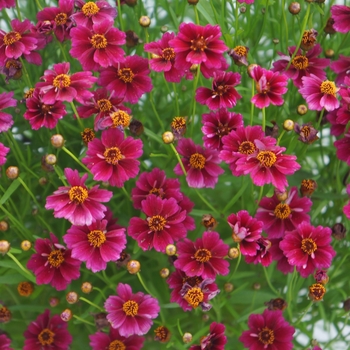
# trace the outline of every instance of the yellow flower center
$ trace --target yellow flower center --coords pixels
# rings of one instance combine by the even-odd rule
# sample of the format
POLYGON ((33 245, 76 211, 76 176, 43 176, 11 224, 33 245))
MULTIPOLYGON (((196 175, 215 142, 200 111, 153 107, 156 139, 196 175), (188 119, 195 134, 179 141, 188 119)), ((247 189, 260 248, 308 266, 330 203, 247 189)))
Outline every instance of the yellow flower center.
POLYGON ((136 302, 132 300, 129 300, 124 303, 122 308, 125 313, 127 316, 131 316, 133 317, 137 315, 138 314, 138 310, 139 306, 138 306, 137 302, 136 302))
POLYGON ((206 41, 203 36, 202 36, 197 39, 193 40, 191 40, 191 46, 190 48, 195 51, 203 51, 207 48, 206 41))
POLYGON ((164 228, 167 222, 165 218, 159 215, 155 215, 155 216, 150 217, 146 220, 148 221, 148 225, 151 231, 162 231, 164 228))
POLYGON ((62 250, 54 250, 49 254, 48 259, 48 261, 51 266, 56 268, 60 267, 60 266, 64 261, 64 257, 62 252, 60 251, 62 250))
POLYGON ((204 295, 201 289, 197 287, 194 287, 189 290, 188 291, 184 297, 185 300, 194 308, 198 307, 201 302, 203 301, 204 297, 204 295))
POLYGON ((331 81, 325 80, 327 81, 322 82, 320 89, 321 93, 331 95, 336 96, 337 89, 335 83, 331 81))
POLYGON ((82 204, 88 197, 88 191, 87 189, 80 186, 73 186, 68 192, 69 198, 71 202, 75 202, 77 204, 82 204))
POLYGON ((206 159, 202 154, 198 153, 195 153, 190 156, 189 162, 192 168, 197 169, 203 169, 205 166, 206 159))
POLYGON ((94 231, 90 231, 87 236, 90 244, 92 246, 95 248, 99 248, 106 240, 106 237, 104 233, 100 230, 92 230, 94 231))
POLYGON ((162 50, 162 58, 168 61, 173 60, 175 57, 175 52, 173 48, 166 48, 162 50))
POLYGON ((274 331, 266 327, 265 327, 259 332, 258 337, 259 341, 265 345, 271 345, 274 343, 275 337, 274 335, 274 331))
POLYGON ((256 150, 255 144, 249 141, 243 141, 240 145, 238 149, 239 153, 244 154, 250 155, 251 154, 256 150))
POLYGON ((275 207, 274 213, 276 217, 283 220, 284 219, 288 218, 291 213, 291 210, 288 204, 280 203, 275 207))
POLYGON ((260 151, 257 156, 257 158, 259 161, 261 166, 267 167, 269 168, 273 166, 277 159, 276 155, 273 152, 269 151, 260 151))
POLYGON ((51 345, 54 341, 55 333, 50 330, 51 329, 46 328, 42 330, 38 336, 38 339, 41 345, 45 346, 47 345, 51 345))
POLYGON ((98 107, 101 112, 107 112, 111 110, 113 106, 111 102, 107 99, 101 99, 97 101, 97 103, 98 107))
POLYGON ((312 255, 317 249, 317 245, 313 239, 309 238, 306 238, 301 241, 301 250, 309 255, 312 255))
POLYGON ((54 20, 55 20, 56 25, 62 25, 66 24, 66 23, 68 19, 68 17, 66 13, 60 13, 58 14, 57 14, 54 20))
POLYGON ((95 138, 95 134, 93 130, 90 128, 85 128, 83 132, 81 132, 82 139, 85 144, 89 143, 90 142, 95 138))
POLYGON ((110 147, 112 148, 107 148, 104 153, 104 157, 107 163, 109 164, 116 165, 120 160, 124 159, 124 157, 118 147, 110 147))
POLYGON ((102 49, 106 48, 108 44, 107 40, 104 35, 99 34, 94 34, 90 40, 91 45, 96 49, 102 49))
POLYGON ((242 46, 238 46, 233 49, 233 50, 237 55, 242 56, 246 56, 248 52, 247 51, 246 47, 242 46))
POLYGON ((314 283, 316 284, 312 284, 309 288, 309 297, 314 301, 318 301, 322 300, 326 291, 326 289, 323 284, 319 283, 314 283))
POLYGON ((5 45, 8 46, 13 44, 18 41, 22 38, 19 32, 11 31, 4 36, 3 40, 5 45))
POLYGON ((99 7, 94 3, 90 1, 90 2, 85 3, 81 9, 83 14, 87 17, 91 17, 96 14, 100 11, 99 7))
POLYGON ((186 119, 183 117, 174 117, 171 123, 171 128, 177 131, 183 130, 186 126, 186 119))
POLYGON ((130 83, 132 82, 134 78, 134 74, 130 68, 123 68, 118 70, 118 78, 124 82, 125 83, 130 83))
POLYGON ((204 248, 203 249, 199 249, 195 252, 194 257, 196 260, 197 261, 203 263, 207 262, 211 259, 212 255, 210 251, 204 248))
POLYGON ((128 127, 130 125, 131 117, 129 114, 122 110, 118 110, 118 111, 111 113, 110 116, 113 122, 113 127, 116 127, 121 126, 124 128, 128 127))
POLYGON ((115 341, 112 341, 109 345, 107 350, 125 350, 126 348, 126 347, 122 341, 118 340, 113 340, 115 341))
POLYGON ((66 88, 70 86, 71 82, 70 76, 66 74, 58 74, 53 80, 53 86, 58 89, 66 88))
POLYGON ((308 58, 306 56, 298 55, 292 60, 292 64, 295 68, 299 70, 303 70, 307 68, 308 66, 308 58))
POLYGON ((151 188, 153 189, 149 190, 149 194, 153 194, 161 198, 163 198, 163 194, 164 194, 162 190, 159 188, 151 188))
POLYGON ((156 340, 162 342, 166 342, 169 338, 170 334, 168 329, 167 328, 163 326, 158 326, 154 331, 156 340))

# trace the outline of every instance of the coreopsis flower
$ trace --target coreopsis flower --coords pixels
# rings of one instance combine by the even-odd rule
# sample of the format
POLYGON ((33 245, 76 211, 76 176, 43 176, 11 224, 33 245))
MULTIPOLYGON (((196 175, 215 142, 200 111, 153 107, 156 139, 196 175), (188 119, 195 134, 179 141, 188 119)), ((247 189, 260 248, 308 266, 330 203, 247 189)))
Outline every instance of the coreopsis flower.
POLYGON ((317 130, 313 127, 311 123, 305 123, 300 126, 297 122, 294 125, 294 131, 298 134, 300 135, 298 139, 300 141, 307 144, 311 144, 319 139, 318 135, 317 137, 318 130, 317 130))
POLYGON ((266 239, 266 238, 262 236, 256 240, 257 247, 254 255, 245 255, 245 261, 248 263, 258 264, 260 263, 265 267, 269 266, 272 262, 272 256, 270 250, 271 244, 270 240, 266 239))
POLYGON ((54 64, 52 69, 46 70, 41 78, 45 82, 38 82, 36 86, 42 94, 42 101, 46 104, 53 104, 57 101, 62 101, 71 102, 75 100, 83 104, 85 100, 90 99, 93 95, 88 89, 96 82, 97 78, 93 76, 91 72, 86 71, 69 74, 70 66, 70 62, 64 62, 62 63, 54 64))
POLYGON ((251 217, 247 211, 241 210, 236 214, 232 214, 228 216, 227 221, 232 230, 232 237, 235 242, 240 244, 239 245, 242 255, 250 255, 255 256, 256 252, 259 247, 256 242, 261 236, 263 223, 251 217))
POLYGON ((94 180, 99 181, 108 181, 111 186, 122 187, 124 186, 124 182, 132 178, 136 177, 139 171, 140 162, 136 159, 142 155, 142 141, 138 139, 136 140, 131 137, 124 138, 124 133, 116 128, 111 128, 106 130, 102 131, 101 140, 97 138, 88 143, 88 148, 86 154, 82 161, 91 171, 94 176, 94 180))
POLYGON ((206 231, 201 238, 197 238, 195 242, 193 242, 187 238, 177 244, 178 259, 174 263, 175 267, 185 272, 187 276, 191 277, 196 276, 200 276, 204 279, 208 278, 211 279, 215 279, 216 275, 227 275, 229 271, 229 262, 223 258, 228 254, 229 246, 224 243, 217 232, 213 232, 206 231))
POLYGON ((211 89, 204 87, 199 87, 196 91, 195 100, 201 104, 206 105, 209 109, 214 110, 221 108, 231 108, 235 106, 237 102, 242 96, 238 93, 234 87, 240 83, 241 77, 239 73, 218 71, 214 73, 214 77, 211 89))
POLYGON ((243 3, 247 4, 247 5, 255 3, 254 2, 254 0, 238 0, 239 3, 243 3))
POLYGON ((279 245, 283 238, 279 238, 281 239, 272 239, 270 240, 271 244, 269 251, 272 257, 272 261, 277 261, 277 269, 283 273, 284 274, 293 273, 294 269, 294 266, 290 264, 289 263, 287 258, 284 254, 282 249, 281 249, 279 245))
POLYGON ((119 46, 125 44, 125 33, 116 28, 113 27, 113 23, 106 21, 94 24, 93 25, 92 30, 84 26, 79 26, 71 29, 70 33, 72 45, 70 52, 71 55, 79 61, 84 70, 98 71, 100 67, 106 67, 114 65, 124 61, 124 50, 119 46))
POLYGON ((225 345, 227 342, 227 338, 225 335, 225 325, 220 323, 212 322, 210 326, 210 331, 208 335, 201 337, 200 344, 201 345, 194 345, 190 347, 190 350, 223 350, 225 349, 225 345))
POLYGON ((87 28, 91 30, 94 24, 105 23, 109 23, 113 24, 115 19, 117 15, 117 10, 113 7, 106 1, 98 1, 94 2, 90 1, 85 2, 84 0, 75 0, 75 6, 78 10, 73 14, 69 17, 75 22, 77 26, 82 26, 87 28))
POLYGON ((1 111, 3 110, 3 109, 16 106, 17 102, 14 98, 13 100, 14 91, 10 92, 5 92, 0 94, 0 133, 5 132, 10 129, 14 122, 11 114, 6 113, 1 111))
POLYGON ((36 34, 30 31, 33 26, 31 22, 27 19, 22 22, 17 19, 13 19, 11 22, 11 31, 7 33, 0 29, 0 66, 4 66, 7 59, 11 58, 16 59, 22 57, 30 63, 38 65, 42 63, 41 57, 38 53, 34 51, 38 48, 38 39, 36 34))
POLYGON ((332 232, 330 228, 320 226, 314 227, 306 222, 302 222, 295 230, 286 232, 285 236, 279 245, 291 265, 295 266, 302 277, 306 277, 313 273, 315 269, 329 268, 331 265, 332 259, 336 254, 334 250, 330 245, 332 232))
POLYGON ((176 58, 176 54, 173 47, 169 46, 169 41, 175 38, 175 34, 166 32, 159 41, 148 43, 144 45, 144 51, 152 53, 150 64, 151 69, 157 72, 164 72, 165 79, 169 82, 180 83, 181 79, 185 74, 185 70, 180 68, 175 67, 176 58))
POLYGON ((27 120, 28 120, 33 130, 37 130, 40 128, 44 127, 52 129, 57 125, 59 119, 61 119, 66 115, 66 111, 65 106, 61 101, 56 101, 52 104, 47 104, 43 103, 42 98, 42 93, 39 92, 39 89, 35 89, 34 93, 30 98, 26 99, 26 105, 27 109, 23 116, 27 120))
MULTIPOLYGON (((215 150, 202 148, 201 146, 195 145, 192 139, 182 138, 184 139, 179 140, 177 148, 178 153, 183 157, 182 162, 186 172, 187 172, 186 181, 190 187, 199 188, 214 188, 218 180, 218 176, 222 174, 225 171, 217 164, 220 163, 219 152, 215 150)), ((183 175, 183 171, 179 163, 174 169, 175 175, 183 175)))
POLYGON ((236 65, 240 66, 245 65, 243 66, 248 66, 247 56, 249 51, 249 48, 245 46, 236 46, 235 48, 231 49, 228 53, 228 54, 233 60, 236 65))
POLYGON ((191 23, 181 23, 179 29, 179 33, 174 39, 169 41, 169 45, 174 48, 177 58, 175 66, 180 69, 187 68, 194 64, 200 64, 211 70, 221 68, 222 64, 221 58, 228 49, 224 42, 220 39, 221 35, 221 31, 219 25, 213 26, 209 24, 202 26, 191 23))
POLYGON ((314 74, 310 74, 310 76, 305 76, 302 78, 303 86, 299 90, 299 91, 308 104, 309 110, 314 110, 321 111, 323 108, 327 111, 332 111, 339 107, 339 102, 337 96, 338 89, 333 81, 325 80, 321 79, 314 74))
POLYGON ((219 151, 223 149, 223 137, 229 134, 232 130, 236 130, 239 128, 243 128, 243 119, 242 115, 238 113, 230 112, 226 108, 222 108, 217 111, 202 115, 202 123, 203 125, 201 129, 204 135, 203 140, 204 146, 207 148, 219 150, 219 151))
POLYGON ((153 87, 149 76, 150 72, 147 59, 136 55, 125 57, 125 61, 116 65, 102 69, 99 77, 98 84, 107 88, 108 90, 113 91, 116 97, 123 98, 125 102, 129 102, 133 104, 137 103, 140 98, 143 94, 151 91, 153 87))
POLYGON ((331 70, 337 74, 335 79, 335 83, 339 86, 344 83, 345 76, 350 78, 350 57, 346 56, 340 54, 338 60, 331 62, 330 66, 331 70))
POLYGON ((51 22, 53 25, 54 34, 60 42, 70 38, 70 30, 73 26, 73 22, 71 16, 74 11, 74 0, 58 0, 58 7, 49 7, 45 8, 37 13, 37 20, 42 22, 47 21, 51 22))
MULTIPOLYGON (((339 107, 339 108, 327 113, 326 116, 326 118, 331 125, 330 132, 331 135, 335 136, 339 136, 345 133, 346 128, 346 124, 341 123, 336 119, 338 119, 337 115, 339 110, 341 107, 339 107)), ((347 112, 347 114, 350 113, 350 112, 347 112)), ((346 109, 348 108, 343 108, 346 109)))
POLYGON ((89 174, 85 174, 80 178, 78 171, 69 168, 65 168, 64 173, 69 184, 69 186, 61 186, 52 195, 47 197, 45 208, 54 210, 54 217, 59 218, 64 218, 68 220, 74 225, 90 225, 97 220, 101 220, 104 218, 107 208, 100 202, 108 202, 111 198, 113 194, 111 191, 100 189, 98 184, 89 189, 84 185, 89 174))
POLYGON ((8 153, 10 150, 11 149, 5 146, 1 143, 0 144, 0 166, 4 165, 5 164, 7 159, 6 157, 8 153))
POLYGON ((185 219, 183 223, 185 226, 187 230, 194 230, 196 226, 195 223, 194 219, 190 216, 188 215, 192 210, 194 206, 194 204, 187 196, 183 195, 183 199, 180 201, 178 201, 178 205, 183 209, 181 210, 185 210, 187 214, 185 219))
POLYGON ((149 250, 153 248, 157 251, 164 253, 167 245, 171 244, 185 237, 187 233, 187 230, 183 223, 186 217, 186 211, 181 208, 177 203, 176 199, 172 198, 167 199, 163 199, 154 195, 149 195, 146 199, 141 202, 142 211, 146 214, 146 219, 135 217, 131 218, 129 224, 127 231, 130 236, 137 241, 140 247, 144 250, 149 250))
POLYGON ((15 7, 16 5, 15 0, 0 0, 0 10, 5 9, 3 8, 8 8, 15 7))
POLYGON ((141 203, 149 196, 153 194, 163 199, 174 198, 178 202, 183 199, 183 195, 180 190, 180 183, 178 179, 172 179, 166 178, 166 173, 158 168, 153 168, 151 172, 145 172, 141 173, 135 185, 136 187, 132 189, 131 194, 133 205, 135 209, 142 209, 141 203))
POLYGON ((313 48, 316 44, 317 37, 318 33, 315 29, 309 29, 311 30, 306 30, 304 31, 300 45, 300 48, 305 51, 307 51, 313 48))
POLYGON ((282 201, 279 200, 276 193, 271 197, 265 197, 261 199, 256 213, 255 218, 263 223, 263 229, 268 235, 269 239, 283 238, 285 231, 293 231, 301 222, 310 222, 310 218, 308 214, 311 210, 312 202, 309 198, 305 197, 300 198, 298 195, 298 191, 297 187, 292 187, 290 190, 286 199, 282 201))
POLYGON ((344 33, 348 33, 350 30, 350 6, 336 5, 332 5, 330 11, 331 11, 331 15, 334 21, 333 27, 337 32, 344 33))
MULTIPOLYGON (((348 204, 343 207, 343 211, 345 215, 349 220, 350 218, 350 201, 348 204)), ((350 183, 348 186, 347 184, 346 191, 347 193, 350 197, 350 183)))
POLYGON ((36 277, 36 282, 38 285, 49 284, 57 290, 65 290, 72 280, 79 278, 81 261, 72 258, 70 249, 67 249, 59 243, 58 238, 52 233, 50 233, 50 239, 47 238, 43 239, 40 238, 35 241, 35 248, 36 252, 32 255, 27 264, 27 268, 32 271, 33 271, 36 277))
POLYGON ((73 339, 68 330, 68 326, 67 322, 64 322, 59 315, 54 315, 50 318, 50 310, 46 309, 43 313, 38 316, 36 320, 30 323, 30 324, 24 333, 25 340, 23 350, 33 350, 42 349, 49 350, 47 349, 63 350, 68 349, 73 339))
MULTIPOLYGON (((10 347, 11 341, 11 339, 6 336, 8 335, 4 334, 1 334, 0 337, 0 350, 14 350, 10 347)), ((1 9, 1 2, 0 4, 0 11, 1 9)))
POLYGON ((288 78, 286 75, 271 71, 272 70, 267 70, 259 66, 255 66, 250 72, 250 76, 254 79, 256 87, 257 94, 252 97, 251 102, 259 108, 263 108, 267 107, 271 104, 279 106, 283 104, 284 102, 282 95, 286 93, 288 89, 287 88, 288 78))
POLYGON ((142 350, 144 342, 144 337, 136 335, 128 336, 130 337, 125 337, 120 335, 118 329, 114 329, 111 326, 108 334, 100 331, 93 334, 89 336, 90 341, 89 345, 91 346, 92 350, 113 349, 132 350, 142 350))
POLYGON ((322 48, 319 43, 315 45, 315 46, 304 54, 302 52, 300 48, 292 60, 292 57, 295 51, 295 46, 288 47, 288 51, 289 55, 286 55, 280 52, 277 53, 281 56, 281 59, 274 62, 272 71, 277 72, 283 72, 286 76, 292 80, 295 86, 299 88, 302 87, 302 77, 308 75, 313 74, 323 80, 327 79, 324 69, 328 67, 330 63, 330 59, 320 58, 316 57, 322 53, 322 48), (289 65, 289 67, 286 71, 286 69, 289 65))
POLYGON ((345 162, 349 165, 350 165, 350 152, 349 154, 350 146, 350 132, 348 131, 344 136, 343 138, 334 142, 334 146, 336 147, 336 154, 339 159, 345 162))
POLYGON ((245 348, 252 350, 293 350, 293 336, 295 329, 283 318, 282 310, 271 311, 267 309, 261 314, 252 314, 249 316, 248 323, 249 330, 243 332, 239 339, 243 344, 245 348))
POLYGON ((131 287, 127 284, 119 283, 116 289, 117 295, 108 297, 104 305, 107 312, 107 319, 110 323, 112 328, 118 329, 120 336, 127 337, 134 335, 143 335, 147 333, 151 327, 153 323, 152 319, 156 318, 160 310, 158 300, 141 292, 134 293, 133 295, 131 287))

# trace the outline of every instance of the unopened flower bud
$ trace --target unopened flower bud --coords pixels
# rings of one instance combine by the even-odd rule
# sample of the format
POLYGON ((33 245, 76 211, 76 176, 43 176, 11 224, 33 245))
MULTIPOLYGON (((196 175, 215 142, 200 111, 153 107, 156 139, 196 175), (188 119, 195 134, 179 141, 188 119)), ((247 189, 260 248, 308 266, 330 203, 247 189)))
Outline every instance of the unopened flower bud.
POLYGON ((327 271, 321 270, 317 270, 314 275, 315 280, 317 283, 321 283, 321 284, 325 285, 327 284, 329 280, 329 275, 328 277, 327 271))
POLYGON ((328 58, 332 58, 334 55, 334 50, 330 49, 326 49, 328 50, 325 50, 325 56, 328 58))
POLYGON ((0 304, 0 323, 6 323, 10 321, 12 317, 12 313, 11 312, 6 306, 2 305, 2 307, 0 304))
POLYGON ((306 105, 301 104, 301 106, 300 104, 297 108, 297 113, 302 116, 303 115, 305 115, 307 113, 308 109, 306 105))
POLYGON ((282 202, 283 201, 285 201, 288 197, 288 191, 282 191, 284 192, 277 190, 279 189, 275 188, 274 192, 278 200, 282 202))
POLYGON ((18 290, 19 295, 26 297, 30 296, 33 292, 34 288, 33 284, 30 282, 24 281, 26 282, 20 282, 17 287, 17 292, 18 290))
POLYGON ((196 74, 198 70, 199 65, 197 64, 192 64, 190 68, 190 72, 193 74, 196 74))
POLYGON ((274 38, 272 41, 275 45, 279 44, 279 39, 278 38, 274 38))
POLYGON ((284 121, 283 126, 284 130, 289 131, 295 130, 294 129, 294 121, 290 119, 288 119, 284 121))
POLYGON ((177 250, 175 245, 171 244, 170 244, 166 246, 166 254, 169 256, 174 256, 176 254, 177 250))
POLYGON ((45 177, 41 177, 38 181, 41 186, 43 186, 47 184, 48 183, 48 179, 45 177))
POLYGON ((8 241, 4 240, 0 240, 0 254, 5 255, 10 249, 10 243, 8 241))
POLYGON ((16 166, 9 166, 6 170, 6 177, 7 175, 8 179, 13 180, 17 178, 18 178, 19 174, 19 168, 16 166))
POLYGON ((61 316, 62 321, 66 322, 70 321, 73 315, 72 311, 70 309, 66 309, 60 314, 60 318, 61 316))
POLYGON ((128 30, 125 32, 126 36, 126 46, 130 48, 135 47, 139 42, 139 38, 135 32, 131 30, 128 30))
POLYGON ((285 300, 281 298, 275 298, 277 299, 272 299, 268 302, 263 303, 267 306, 268 310, 275 311, 275 310, 279 310, 283 311, 287 306, 287 304, 285 300))
POLYGON ((343 307, 344 311, 348 312, 349 310, 350 312, 350 298, 346 300, 343 302, 343 307))
POLYGON ((49 302, 50 306, 52 307, 56 307, 59 303, 59 299, 56 297, 50 297, 49 302))
POLYGON ((216 219, 210 214, 204 214, 202 217, 201 224, 208 230, 206 231, 210 231, 214 230, 218 223, 216 219))
POLYGON ((196 5, 199 1, 200 0, 187 0, 188 4, 192 5, 196 5))
MULTIPOLYGON (((239 257, 239 253, 240 254, 238 249, 236 248, 230 248, 228 253, 228 257, 232 259, 235 259, 239 257)), ((235 242, 235 240, 234 236, 237 237, 235 234, 232 234, 232 238, 233 238, 235 242)))
POLYGON ((141 267, 140 262, 136 260, 130 260, 127 264, 127 269, 130 274, 135 274, 139 272, 141 267))
POLYGON ((311 179, 305 179, 301 181, 300 191, 303 197, 304 196, 310 197, 316 189, 317 187, 317 182, 311 179))
POLYGON ((168 31, 170 29, 165 25, 160 28, 160 29, 162 33, 164 33, 168 31))
POLYGON ((258 64, 253 63, 251 64, 247 67, 247 72, 250 78, 253 78, 251 74, 252 70, 259 65, 256 65, 258 64))
POLYGON ((143 124, 139 121, 135 119, 132 119, 131 123, 130 121, 129 129, 132 135, 135 136, 139 136, 144 132, 144 128, 143 124))
POLYGON ((209 315, 206 313, 205 312, 202 316, 202 321, 207 322, 209 319, 209 315))
POLYGON ((30 241, 26 240, 25 240, 21 242, 21 249, 24 251, 28 251, 31 247, 32 245, 30 241))
POLYGON ((162 138, 162 139, 165 144, 169 144, 173 142, 174 140, 174 134, 172 132, 168 131, 167 131, 163 133, 162 138))
POLYGON ((191 342, 192 340, 192 334, 187 332, 183 334, 183 338, 182 338, 184 343, 187 344, 191 342))
POLYGON ((246 8, 247 7, 243 6, 239 8, 240 11, 243 15, 246 11, 246 8))
POLYGON ((79 299, 79 297, 77 293, 73 291, 71 291, 66 294, 66 301, 70 304, 75 304, 79 299))
POLYGON ((288 9, 291 14, 295 15, 299 14, 300 10, 301 12, 301 7, 300 3, 296 2, 292 2, 289 6, 288 9))
POLYGON ((253 289, 256 290, 260 290, 261 288, 261 284, 257 282, 253 284, 253 289))
POLYGON ((51 145, 55 148, 60 148, 64 146, 64 143, 65 141, 62 135, 58 134, 56 134, 52 136, 50 140, 51 141, 51 145))
POLYGON ((151 21, 149 17, 147 16, 141 16, 139 20, 139 24, 143 27, 149 27, 151 23, 151 21))
POLYGON ((343 240, 345 238, 346 230, 345 226, 344 225, 340 223, 337 223, 333 225, 332 230, 332 237, 337 240, 343 240))
POLYGON ((170 272, 168 268, 162 268, 160 271, 160 276, 163 278, 167 278, 169 276, 170 272))
POLYGON ((89 294, 92 291, 93 287, 91 283, 89 282, 86 282, 82 283, 81 287, 81 291, 85 294, 89 294))
POLYGON ((49 154, 45 156, 45 162, 49 165, 55 165, 57 161, 57 157, 53 154, 49 154))
POLYGON ((4 232, 8 230, 9 225, 8 224, 5 220, 1 220, 0 223, 0 231, 4 232))
POLYGON ((235 286, 231 283, 225 283, 224 286, 224 291, 227 293, 229 293, 233 291, 234 287, 235 286))

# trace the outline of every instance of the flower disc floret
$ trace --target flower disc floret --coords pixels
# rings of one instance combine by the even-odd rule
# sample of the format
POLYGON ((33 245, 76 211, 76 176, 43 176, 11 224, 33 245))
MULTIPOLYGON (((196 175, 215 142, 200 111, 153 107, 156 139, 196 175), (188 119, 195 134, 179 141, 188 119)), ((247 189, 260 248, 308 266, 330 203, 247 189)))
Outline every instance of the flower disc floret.
POLYGON ((83 5, 81 9, 83 14, 87 17, 90 17, 97 14, 100 10, 100 8, 93 2, 89 1, 83 5))

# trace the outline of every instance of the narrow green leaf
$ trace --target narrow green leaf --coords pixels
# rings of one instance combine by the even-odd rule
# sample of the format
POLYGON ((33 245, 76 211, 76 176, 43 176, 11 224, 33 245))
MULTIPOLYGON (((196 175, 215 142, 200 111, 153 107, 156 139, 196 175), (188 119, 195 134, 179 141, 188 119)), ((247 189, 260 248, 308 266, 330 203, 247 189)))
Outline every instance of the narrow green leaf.
MULTIPOLYGON (((0 205, 3 205, 11 196, 20 185, 20 183, 18 179, 15 179, 8 188, 3 195, 0 200, 0 205)), ((24 175, 21 175, 23 180, 24 176, 24 175)))

